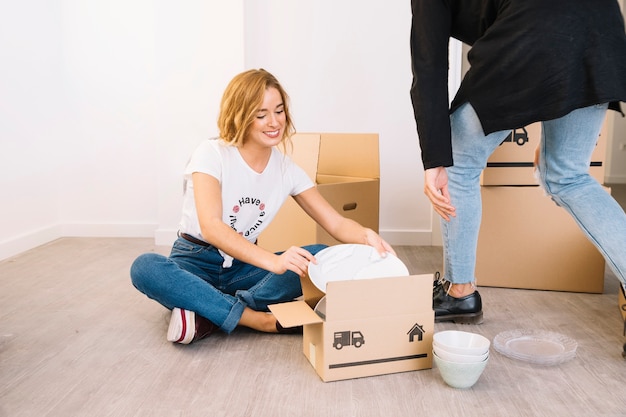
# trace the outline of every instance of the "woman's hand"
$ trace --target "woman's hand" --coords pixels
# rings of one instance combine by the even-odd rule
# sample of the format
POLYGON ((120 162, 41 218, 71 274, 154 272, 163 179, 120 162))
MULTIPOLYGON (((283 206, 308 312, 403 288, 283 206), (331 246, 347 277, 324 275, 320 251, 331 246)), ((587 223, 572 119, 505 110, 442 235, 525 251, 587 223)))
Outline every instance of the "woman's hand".
POLYGON ((386 257, 388 251, 395 256, 396 254, 394 250, 391 245, 381 238, 377 233, 372 230, 367 228, 365 236, 366 244, 373 247, 377 250, 381 257, 386 257))
POLYGON ((309 263, 312 262, 316 264, 317 262, 314 256, 306 250, 300 247, 292 246, 288 250, 277 256, 276 267, 272 272, 279 274, 282 274, 289 270, 297 274, 302 277, 307 272, 309 263))
POLYGON ((447 221, 449 221, 451 216, 456 216, 455 207, 451 205, 450 195, 448 189, 448 179, 446 169, 443 167, 438 167, 425 170, 424 193, 429 199, 435 211, 443 218, 447 221))

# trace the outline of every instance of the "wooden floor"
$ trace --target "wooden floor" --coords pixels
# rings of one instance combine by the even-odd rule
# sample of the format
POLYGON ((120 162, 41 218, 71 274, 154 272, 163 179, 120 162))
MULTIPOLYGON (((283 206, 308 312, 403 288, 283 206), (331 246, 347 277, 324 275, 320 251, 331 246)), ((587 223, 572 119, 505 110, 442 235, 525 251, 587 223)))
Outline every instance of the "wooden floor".
MULTIPOLYGON (((169 312, 133 289, 128 276, 129 265, 138 254, 150 251, 167 253, 169 248, 155 247, 150 239, 103 238, 63 238, 0 263, 0 416, 138 416, 149 417, 172 416, 394 416, 626 416, 626 360, 620 356, 624 339, 617 303, 618 280, 608 272, 604 294, 583 294, 487 288, 480 288, 485 305, 485 322, 481 325, 436 324, 435 331, 458 328, 479 333, 491 339, 501 331, 518 328, 543 329, 564 333, 579 342, 576 359, 555 367, 543 367, 509 359, 492 349, 490 362, 477 384, 469 390, 455 390, 445 385, 436 369, 327 383, 321 381, 302 353, 301 335, 270 335, 242 329, 228 336, 221 333, 189 346, 174 345, 165 340, 169 312)), ((430 273, 440 269, 442 256, 440 247, 396 247, 399 255, 414 273, 430 273)))

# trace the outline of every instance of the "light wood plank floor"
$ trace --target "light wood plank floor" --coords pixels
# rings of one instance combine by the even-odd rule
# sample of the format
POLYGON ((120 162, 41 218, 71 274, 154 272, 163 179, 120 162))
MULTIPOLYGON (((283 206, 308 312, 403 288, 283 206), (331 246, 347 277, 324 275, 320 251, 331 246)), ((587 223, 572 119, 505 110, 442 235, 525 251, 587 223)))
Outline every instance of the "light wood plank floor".
MULTIPOLYGON (((169 315, 166 310, 133 289, 128 276, 129 265, 138 254, 153 251, 166 254, 170 248, 154 247, 152 239, 107 238, 63 238, 0 263, 0 416, 146 416, 388 416, 626 416, 626 361, 620 356, 624 339, 617 303, 618 280, 608 272, 604 294, 584 294, 487 288, 480 288, 485 304, 485 322, 481 326, 436 324, 435 331, 457 328, 480 333, 491 339, 501 331, 519 328, 538 328, 564 333, 579 342, 576 359, 555 367, 543 367, 509 359, 492 350, 490 361, 479 382, 470 390, 455 390, 445 385, 436 369, 327 383, 322 383, 302 353, 301 335, 270 335, 242 329, 228 336, 221 333, 187 347, 166 342, 165 337, 169 315)), ((441 249, 436 247, 396 247, 399 255, 414 273, 431 273, 441 268, 441 249)))

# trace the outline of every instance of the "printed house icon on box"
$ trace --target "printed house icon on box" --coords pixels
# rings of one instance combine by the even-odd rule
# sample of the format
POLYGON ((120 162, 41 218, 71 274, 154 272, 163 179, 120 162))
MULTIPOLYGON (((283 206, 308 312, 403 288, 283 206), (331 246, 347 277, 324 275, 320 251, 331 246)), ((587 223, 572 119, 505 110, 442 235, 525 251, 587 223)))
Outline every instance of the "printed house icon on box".
POLYGON ((423 339, 424 331, 423 326, 416 323, 407 334, 409 335, 409 342, 414 342, 415 340, 416 335, 417 337, 417 341, 422 341, 423 339))

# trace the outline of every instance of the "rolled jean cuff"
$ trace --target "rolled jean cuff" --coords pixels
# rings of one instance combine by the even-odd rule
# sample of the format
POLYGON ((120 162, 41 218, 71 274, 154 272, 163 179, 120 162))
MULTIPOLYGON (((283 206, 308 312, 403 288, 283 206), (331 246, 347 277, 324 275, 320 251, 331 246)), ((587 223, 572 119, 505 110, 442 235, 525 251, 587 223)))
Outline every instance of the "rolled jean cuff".
POLYGON ((221 330, 226 333, 229 334, 237 327, 241 319, 245 306, 241 300, 237 300, 231 309, 228 315, 220 327, 221 330))

